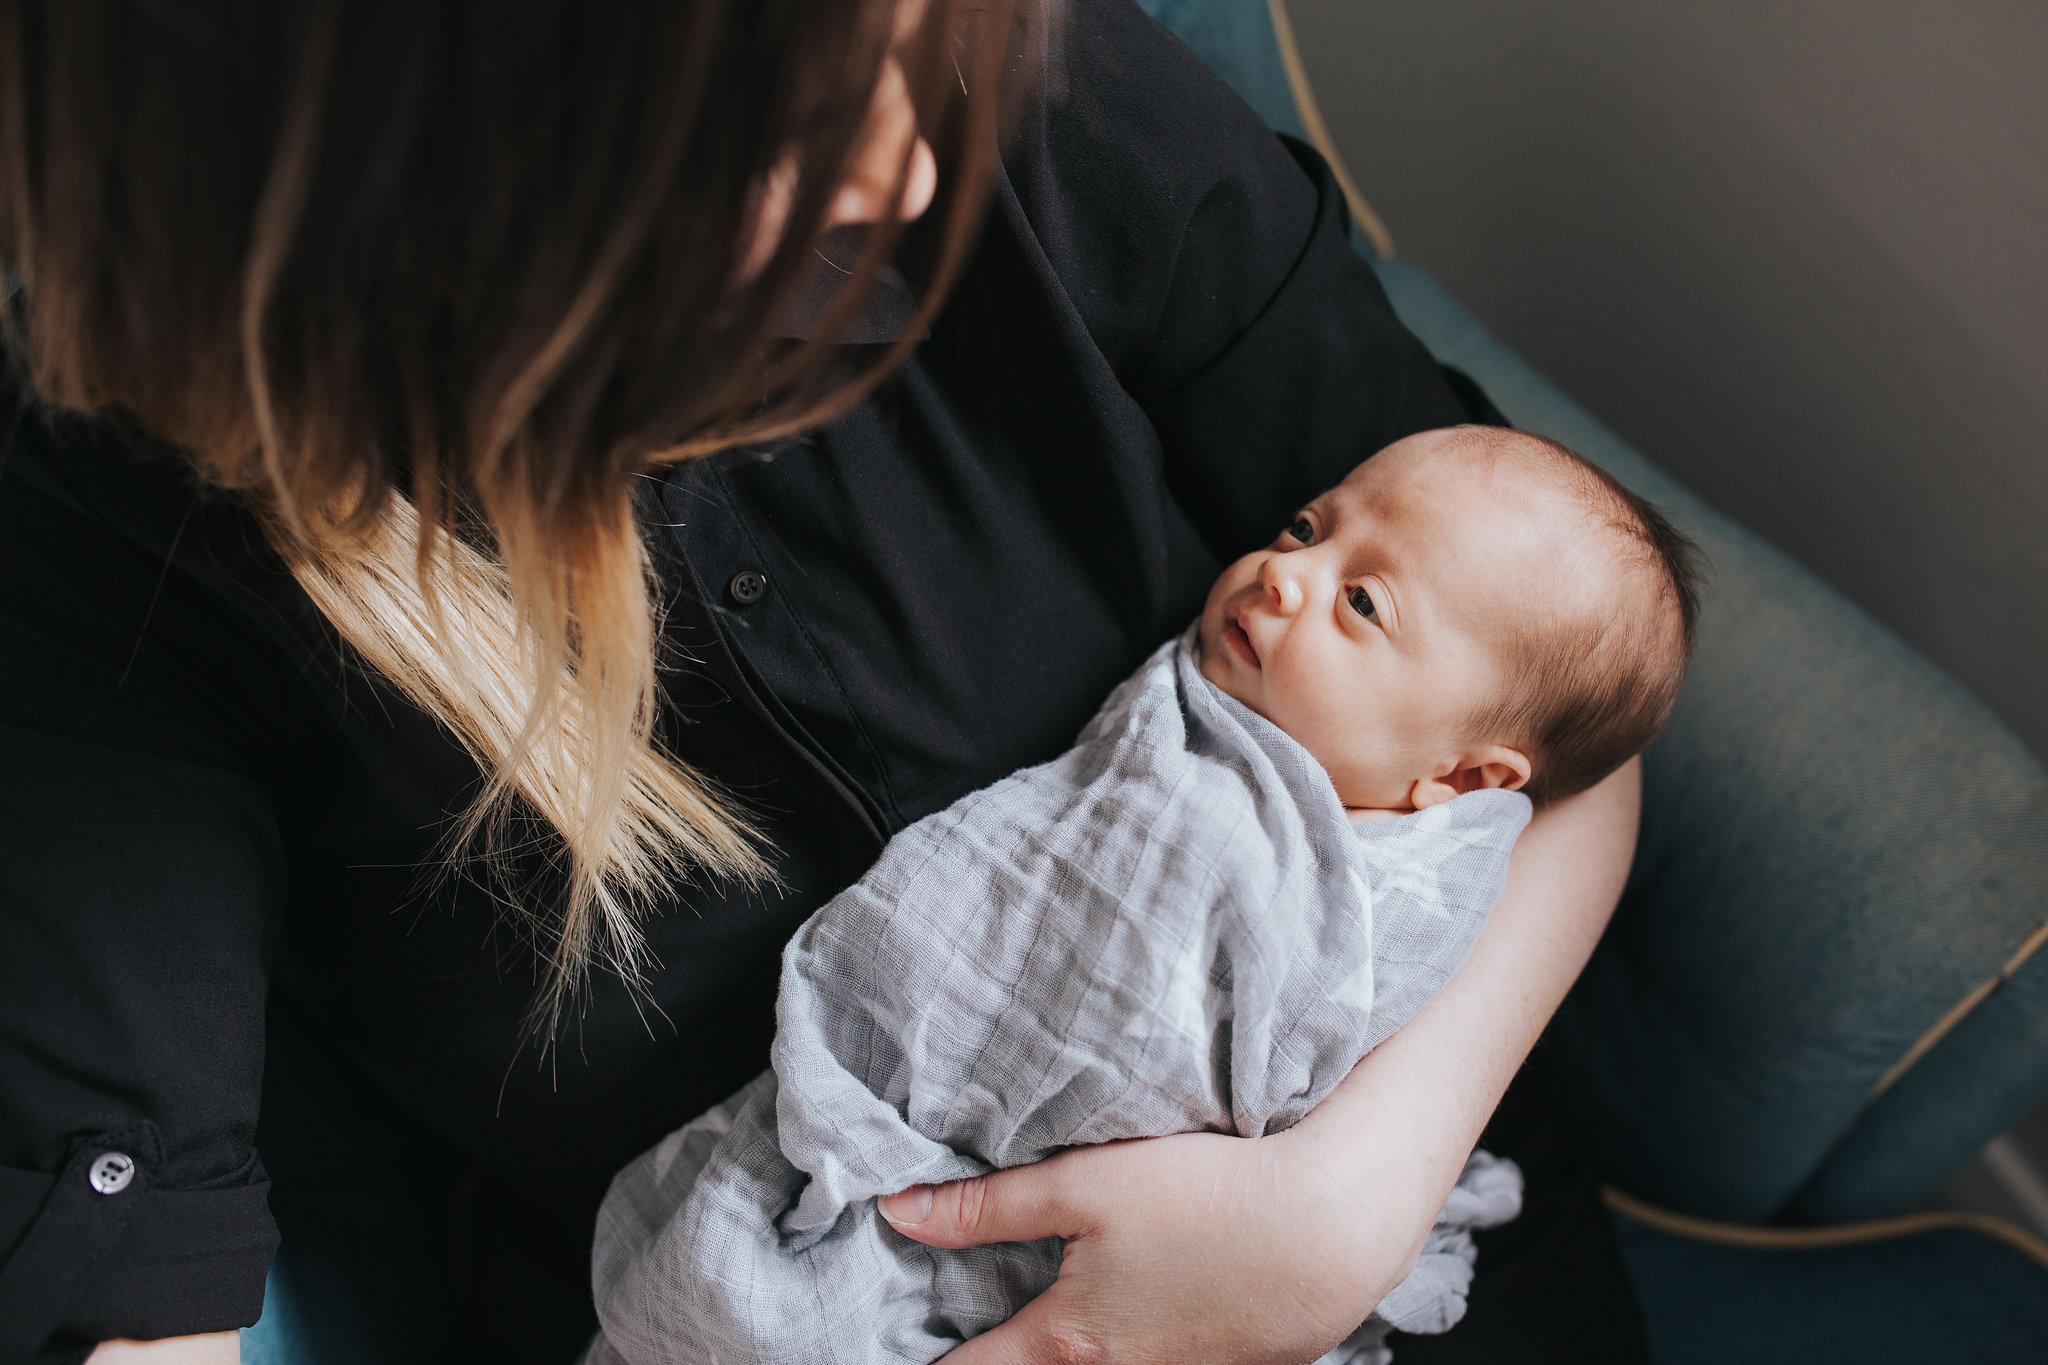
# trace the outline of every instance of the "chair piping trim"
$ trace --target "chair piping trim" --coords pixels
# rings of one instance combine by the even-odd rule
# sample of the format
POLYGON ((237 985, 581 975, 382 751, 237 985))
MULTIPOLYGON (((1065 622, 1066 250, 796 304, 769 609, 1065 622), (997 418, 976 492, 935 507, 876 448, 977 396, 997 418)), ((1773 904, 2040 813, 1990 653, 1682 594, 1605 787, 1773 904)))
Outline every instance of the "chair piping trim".
POLYGON ((2000 986, 2013 976, 2048 940, 2048 922, 2044 922, 2027 937, 1999 972, 1967 993, 1916 1040, 1903 1056, 1880 1076, 1863 1101, 1866 1108, 1886 1092, 2000 986))
POLYGON ((1282 61, 1298 113, 1311 143, 1330 165, 1347 202, 1352 217, 1382 260, 1391 260, 1396 254, 1391 234, 1355 184, 1324 123, 1297 46, 1285 0, 1268 0, 1268 6, 1282 61))
POLYGON ((1613 1212, 1654 1229, 1703 1242, 1743 1248, 1791 1251, 1828 1248, 1883 1241, 1939 1230, 1966 1230, 1987 1236, 2017 1250, 2048 1272, 2048 1242, 2006 1221, 1986 1215, 1966 1212, 1930 1211, 1880 1219, 1813 1227, 1785 1228, 1726 1223, 1682 1214, 1655 1206, 1608 1185, 1601 1190, 1604 1204, 1613 1212))

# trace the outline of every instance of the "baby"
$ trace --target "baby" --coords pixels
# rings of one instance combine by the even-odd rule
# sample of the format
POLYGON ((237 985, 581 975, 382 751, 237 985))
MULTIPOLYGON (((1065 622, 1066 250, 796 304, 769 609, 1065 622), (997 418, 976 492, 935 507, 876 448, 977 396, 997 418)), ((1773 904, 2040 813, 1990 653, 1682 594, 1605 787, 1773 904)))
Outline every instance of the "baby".
MULTIPOLYGON (((1069 1146, 1202 1129, 1258 1136, 1290 1127, 1441 988, 1469 952, 1502 887, 1509 852, 1532 808, 1592 786, 1650 741, 1670 711, 1691 651, 1696 594, 1691 547, 1653 509, 1553 442, 1495 428, 1454 428, 1397 441, 1305 508, 1275 542, 1225 570, 1196 625, 1118 689, 1068 754, 971 795, 897 834, 869 874, 814 915, 785 952, 772 1071, 646 1153, 616 1179, 599 1218, 592 1276, 603 1327, 588 1362, 926 1362, 1010 1317, 1058 1275, 1057 1240, 954 1250, 931 1249, 895 1233, 873 1207, 879 1195, 1041 1159, 1069 1146)), ((1387 1330, 1445 1331, 1461 1314, 1473 1256, 1469 1230, 1514 1216, 1521 1186, 1512 1166, 1475 1152, 1413 1272, 1327 1361, 1385 1361, 1387 1330)))
POLYGON ((1539 807, 1594 785, 1647 745, 1669 714, 1691 653, 1698 592, 1694 549, 1654 508, 1560 445, 1526 433, 1466 426, 1417 434, 1385 449, 1303 510, 1273 544, 1232 564, 1213 587, 1199 625, 1202 676, 1295 739, 1320 762, 1346 807, 1359 817, 1420 810, 1482 787, 1521 790, 1539 807))

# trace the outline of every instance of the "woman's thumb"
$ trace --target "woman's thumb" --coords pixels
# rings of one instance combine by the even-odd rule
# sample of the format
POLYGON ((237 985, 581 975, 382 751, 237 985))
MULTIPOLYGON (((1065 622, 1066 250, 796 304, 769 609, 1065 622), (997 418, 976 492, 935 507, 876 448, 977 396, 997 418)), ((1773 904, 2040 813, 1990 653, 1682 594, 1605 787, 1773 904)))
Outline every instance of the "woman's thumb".
POLYGON ((892 1227, 907 1237, 934 1246, 954 1248, 1073 1235, 1061 1215, 1057 1198, 1057 1179, 1038 1164, 939 1185, 919 1185, 878 1200, 879 1210, 892 1227))

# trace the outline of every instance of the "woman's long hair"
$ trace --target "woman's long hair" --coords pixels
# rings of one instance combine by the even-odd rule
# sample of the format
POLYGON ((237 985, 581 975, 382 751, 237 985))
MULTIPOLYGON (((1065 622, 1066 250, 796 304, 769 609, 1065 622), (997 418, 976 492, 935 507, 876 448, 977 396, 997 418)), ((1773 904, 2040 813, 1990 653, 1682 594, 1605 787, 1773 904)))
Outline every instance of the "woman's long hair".
MULTIPOLYGON (((742 811, 655 741, 657 628, 630 485, 653 464, 791 433, 842 413, 894 365, 907 341, 851 374, 824 343, 776 340, 891 56, 900 62, 942 168, 940 201, 915 230, 926 318, 960 264, 993 173, 1000 95, 1017 87, 1022 22, 1013 4, 951 0, 368 0, 285 6, 270 1, 0 0, 0 262, 26 286, 9 344, 42 401, 80 411, 120 410, 182 451, 206 481, 242 497, 309 596, 355 653, 459 737, 490 777, 454 845, 478 853, 518 810, 558 833, 565 893, 524 913, 549 966, 532 1018, 549 1036, 594 963, 636 980, 642 952, 636 912, 654 887, 697 873, 758 880, 767 863, 742 811), (763 198, 787 196, 786 227, 764 265, 754 248, 763 198)), ((822 336, 834 336, 900 233, 875 228, 822 336)))

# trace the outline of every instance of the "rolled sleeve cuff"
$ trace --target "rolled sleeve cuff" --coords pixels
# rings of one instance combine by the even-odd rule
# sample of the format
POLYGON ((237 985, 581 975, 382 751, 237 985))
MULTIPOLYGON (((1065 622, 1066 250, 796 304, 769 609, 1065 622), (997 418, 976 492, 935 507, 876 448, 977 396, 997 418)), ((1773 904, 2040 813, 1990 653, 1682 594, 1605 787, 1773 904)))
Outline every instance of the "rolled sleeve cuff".
POLYGON ((254 1157, 235 1181, 192 1190, 159 1185, 155 1178, 164 1161, 156 1126, 146 1123, 90 1135, 77 1143, 63 1169, 55 1174, 0 1167, 0 1360, 34 1361, 41 1365, 80 1360, 99 1341, 117 1338, 146 1340, 223 1331, 253 1324, 261 1314, 265 1279, 279 1239, 268 1205, 269 1180, 254 1157))

